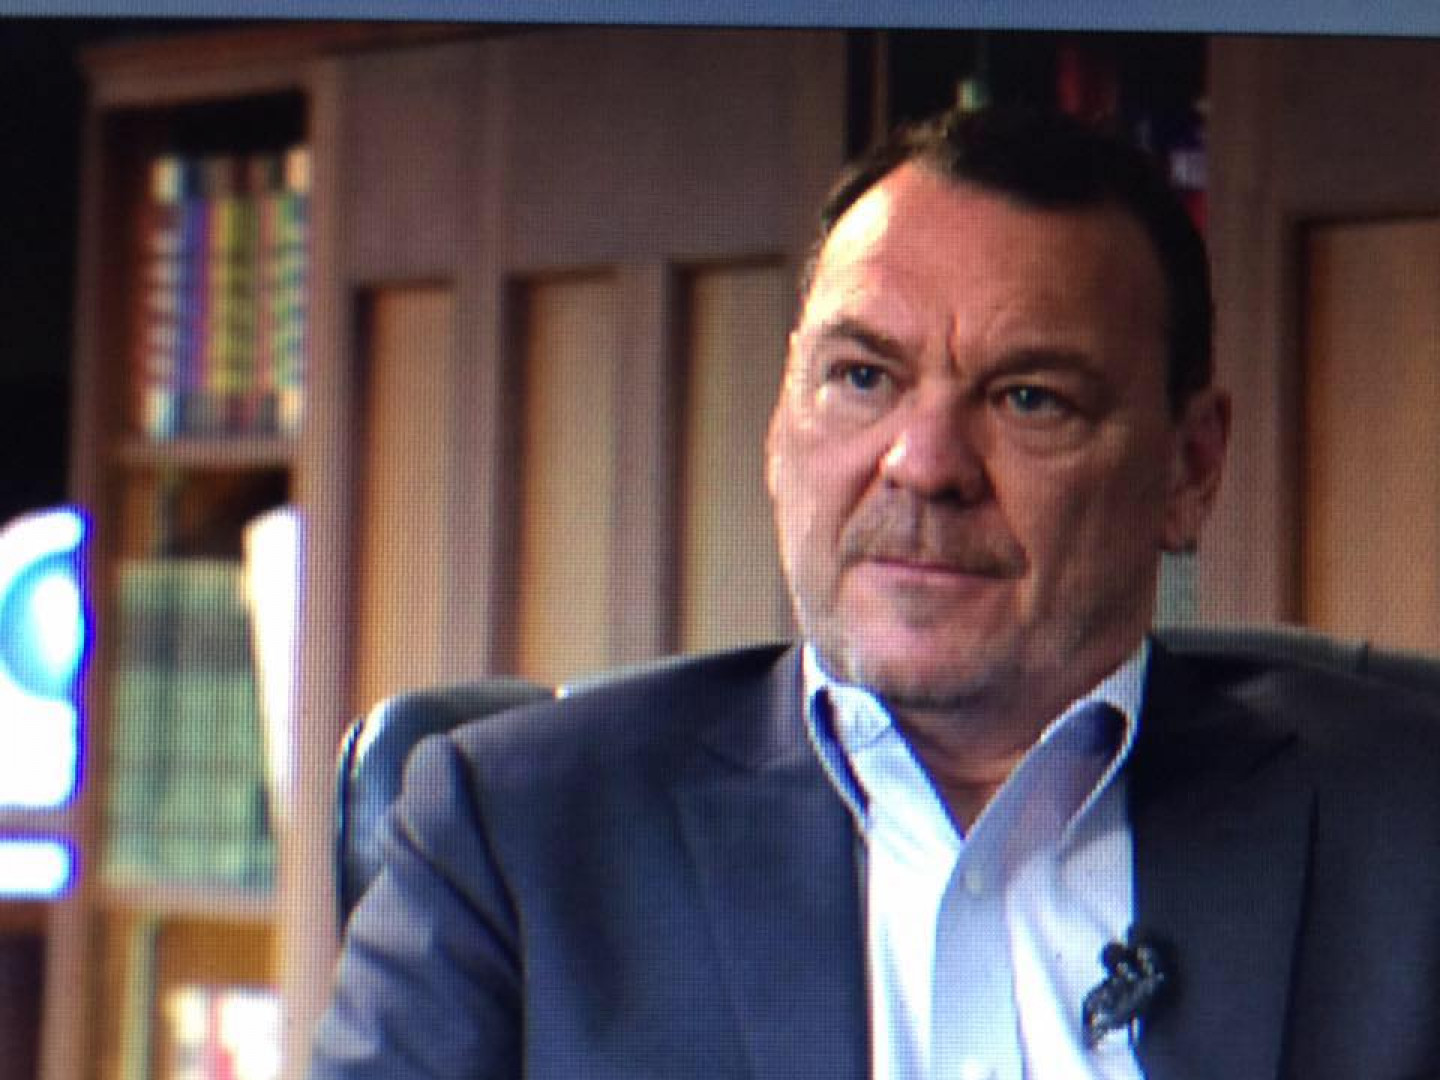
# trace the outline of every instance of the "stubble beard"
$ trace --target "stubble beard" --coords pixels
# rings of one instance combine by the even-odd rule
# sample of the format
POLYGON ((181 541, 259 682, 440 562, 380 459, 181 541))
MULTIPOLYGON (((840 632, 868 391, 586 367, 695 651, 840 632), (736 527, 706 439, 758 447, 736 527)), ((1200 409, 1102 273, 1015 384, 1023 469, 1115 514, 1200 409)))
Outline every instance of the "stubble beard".
POLYGON ((1028 565, 1024 551, 1007 535, 988 534, 964 510, 892 497, 860 507, 844 528, 831 557, 816 559, 816 536, 783 537, 786 575, 797 622, 829 676, 873 691, 895 714, 1018 715, 1065 705, 1067 688, 1078 694, 1124 659, 1148 627, 1148 608, 1133 601, 1134 585, 1111 582, 1088 589, 1074 582, 1055 597, 1061 608, 1025 612, 1017 592, 1028 565), (968 626, 950 598, 918 585, 912 590, 901 585, 869 601, 885 606, 862 613, 855 609, 856 597, 844 596, 847 574, 869 559, 921 559, 1014 588, 1005 623, 990 628, 980 616, 968 626), (910 633, 950 634, 952 648, 937 638, 925 659, 906 651, 902 641, 885 641, 886 625, 894 626, 897 638, 910 633))
MULTIPOLYGON (((913 560, 1010 585, 1026 570, 1025 554, 1009 536, 985 536, 964 510, 893 494, 861 506, 842 531, 833 562, 807 557, 806 545, 794 537, 796 550, 785 551, 786 573, 797 621, 828 674, 839 680, 868 688, 896 712, 962 712, 974 709, 1019 681, 1026 664, 1018 652, 1019 627, 1011 626, 1002 634, 974 641, 963 626, 956 627, 954 647, 929 666, 917 667, 900 645, 873 640, 876 627, 846 610, 841 596, 847 573, 869 560, 913 560)), ((957 618, 951 599, 920 586, 910 590, 902 586, 880 600, 890 608, 885 617, 907 631, 941 633, 957 618)))
POLYGON ((962 713, 976 710, 980 704, 993 698, 998 688, 1016 678, 1020 666, 1004 655, 983 655, 990 650, 973 646, 957 652, 954 662, 941 671, 917 671, 868 642, 858 642, 846 633, 835 617, 813 618, 802 614, 802 626, 814 627, 806 632, 825 670, 841 681, 861 686, 878 696, 893 713, 962 713))
MULTIPOLYGON (((802 598, 794 588, 791 596, 799 626, 827 674, 840 681, 865 688, 877 696, 895 716, 1014 717, 1030 714, 1043 700, 1046 707, 1063 707, 1065 700, 1048 701, 1067 682, 1098 678, 1104 671, 1091 672, 1085 659, 1104 636, 1105 619, 1099 612, 1070 611, 1032 626, 1012 624, 990 635, 954 622, 954 612, 943 612, 952 622, 953 647, 923 666, 898 643, 890 643, 850 619, 839 602, 837 589, 802 598)), ((940 609, 901 602, 892 606, 891 615, 903 632, 926 631, 945 633, 940 609)), ((1118 655, 1099 666, 1107 669, 1124 657, 1118 655)))

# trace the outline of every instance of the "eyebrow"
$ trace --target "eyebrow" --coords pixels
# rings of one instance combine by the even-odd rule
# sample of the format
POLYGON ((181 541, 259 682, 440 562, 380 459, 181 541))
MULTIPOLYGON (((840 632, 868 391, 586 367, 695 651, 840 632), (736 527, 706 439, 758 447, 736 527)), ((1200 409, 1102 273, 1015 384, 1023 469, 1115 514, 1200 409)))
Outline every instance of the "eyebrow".
POLYGON ((1103 378, 1103 373, 1097 369, 1091 357, 1082 350, 1036 346, 1016 349, 1000 358, 987 372, 988 377, 1002 377, 1046 370, 1068 371, 1097 381, 1103 378))
MULTIPOLYGON (((1050 369, 1066 370, 1094 378, 1099 376, 1092 359, 1084 350, 1041 346, 1019 347, 998 359, 986 374, 994 377, 1050 369)), ((902 339, 886 334, 853 317, 845 316, 823 323, 812 332, 815 339, 826 342, 838 340, 852 342, 879 356, 894 359, 903 359, 913 351, 902 339)))
MULTIPOLYGON (((1103 384, 1106 380, 1104 371, 1097 369, 1092 356, 1083 350, 1037 345, 1019 347, 997 359, 983 374, 986 380, 1046 371, 1070 372, 1092 384, 1103 384)), ((878 357, 899 361, 905 360, 914 350, 901 339, 885 333, 851 316, 841 316, 820 324, 809 334, 819 343, 850 342, 878 357)))
POLYGON ((851 342, 878 356, 896 360, 904 359, 912 350, 899 339, 877 330, 851 317, 841 317, 823 323, 812 332, 815 339, 822 342, 841 341, 851 342))

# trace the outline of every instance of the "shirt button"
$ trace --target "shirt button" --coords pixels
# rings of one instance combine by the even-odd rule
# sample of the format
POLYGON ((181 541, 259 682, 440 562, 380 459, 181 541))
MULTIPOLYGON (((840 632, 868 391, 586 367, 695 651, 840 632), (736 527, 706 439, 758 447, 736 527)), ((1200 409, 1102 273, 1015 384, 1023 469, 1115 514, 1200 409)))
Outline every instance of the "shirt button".
POLYGON ((958 1080, 995 1080, 995 1071, 989 1064, 973 1059, 967 1059, 961 1063, 958 1075, 958 1080))
MULTIPOLYGON (((972 897, 979 897, 985 890, 985 876, 978 868, 971 868, 965 869, 963 876, 963 883, 966 890, 972 897)), ((964 1080, 969 1080, 968 1075, 964 1080)))

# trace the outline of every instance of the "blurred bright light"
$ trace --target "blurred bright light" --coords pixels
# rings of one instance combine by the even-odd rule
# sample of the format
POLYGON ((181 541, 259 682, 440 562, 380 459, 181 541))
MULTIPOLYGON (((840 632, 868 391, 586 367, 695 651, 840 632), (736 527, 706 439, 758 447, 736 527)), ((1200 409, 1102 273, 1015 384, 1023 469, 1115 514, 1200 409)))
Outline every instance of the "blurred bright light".
POLYGON ((89 637, 85 598, 81 586, 81 555, 87 531, 85 517, 71 507, 23 515, 0 530, 0 743, 6 750, 0 757, 0 806, 51 807, 63 804, 74 792, 78 768, 78 681, 89 637))
POLYGON ((55 839, 0 839, 0 897, 45 899, 57 897, 64 893, 73 876, 73 859, 71 849, 64 843, 55 839))
POLYGON ((300 580, 304 530, 298 509, 289 505, 276 508, 253 520, 244 532, 244 548, 247 567, 245 588, 252 620, 257 679, 265 727, 272 817, 277 823, 287 820, 291 802, 295 701, 300 580))
POLYGON ((0 645, 4 652, 4 662, 12 678, 30 693, 47 698, 70 699, 83 653, 85 632, 81 596, 73 557, 67 551, 43 556, 12 580, 9 589, 0 600, 0 645))
POLYGON ((66 507, 27 514, 15 519, 0 529, 0 593, 6 592, 14 578, 27 569, 37 557, 56 552, 77 552, 86 534, 85 519, 78 510, 66 507))
POLYGON ((281 1011, 278 996, 272 992, 235 990, 226 994, 220 1009, 220 1044, 229 1057, 235 1080, 275 1080, 281 1073, 281 1011))
POLYGON ((78 761, 78 737, 77 710, 73 703, 26 695, 0 676, 0 744, 6 748, 0 756, 0 806, 39 808, 57 807, 65 803, 74 792, 78 761))

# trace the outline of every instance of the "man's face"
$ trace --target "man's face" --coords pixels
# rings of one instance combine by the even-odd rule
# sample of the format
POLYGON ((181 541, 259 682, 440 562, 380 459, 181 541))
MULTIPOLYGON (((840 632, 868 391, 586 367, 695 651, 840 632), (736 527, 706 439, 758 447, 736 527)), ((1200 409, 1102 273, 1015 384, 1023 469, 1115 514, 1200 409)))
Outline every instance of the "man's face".
POLYGON ((785 379, 769 430, 767 469, 783 560, 802 628, 834 676, 868 685, 898 709, 951 709, 989 702, 1012 708, 1058 709, 1106 674, 1134 648, 1150 622, 1160 551, 1192 544, 1218 480, 1228 412, 1216 392, 1201 394, 1177 423, 1165 394, 1165 288, 1158 261, 1138 224, 1117 209, 1036 212, 909 162, 872 188, 838 222, 821 251, 810 291, 790 343, 785 379))

